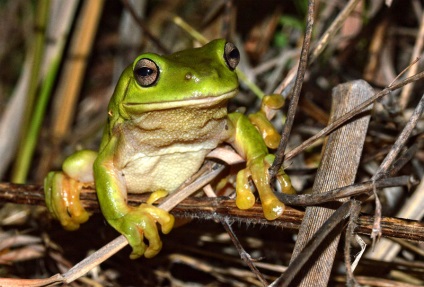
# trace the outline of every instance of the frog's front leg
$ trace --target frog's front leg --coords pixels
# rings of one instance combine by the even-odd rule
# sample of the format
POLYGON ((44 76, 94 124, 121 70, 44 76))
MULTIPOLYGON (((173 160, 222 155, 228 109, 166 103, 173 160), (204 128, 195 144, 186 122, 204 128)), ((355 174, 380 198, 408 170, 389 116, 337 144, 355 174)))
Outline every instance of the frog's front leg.
POLYGON ((153 200, 148 200, 149 203, 144 203, 135 208, 127 204, 127 188, 125 183, 125 179, 121 172, 121 166, 117 164, 115 156, 117 138, 112 138, 100 153, 94 164, 94 172, 98 197, 102 212, 109 224, 126 237, 133 250, 130 256, 131 260, 137 258, 143 255, 148 258, 155 256, 160 251, 162 244, 157 227, 158 222, 161 226, 162 233, 166 234, 170 232, 174 224, 174 217, 164 210, 150 204, 153 200), (144 239, 148 240, 148 245, 145 244, 144 239))
MULTIPOLYGON (((275 219, 283 213, 285 206, 274 194, 269 184, 269 174, 268 170, 274 159, 273 155, 268 153, 268 150, 261 135, 256 128, 252 124, 247 117, 239 113, 229 114, 233 136, 230 142, 234 147, 246 160, 246 168, 240 171, 237 176, 236 189, 237 196, 236 201, 236 205, 241 209, 247 209, 253 206, 255 198, 250 188, 249 180, 252 180, 258 191, 263 208, 265 217, 269 220, 275 219)), ((277 176, 277 180, 279 181, 282 191, 286 193, 295 193, 291 185, 289 177, 281 170, 277 176)))
POLYGON ((81 150, 68 157, 63 163, 61 172, 50 172, 45 179, 44 183, 45 199, 46 204, 51 214, 60 221, 63 227, 68 230, 74 230, 79 228, 80 224, 85 222, 89 219, 89 214, 83 207, 79 198, 80 192, 83 186, 88 183, 93 183, 93 162, 97 156, 96 152, 88 150, 81 150))

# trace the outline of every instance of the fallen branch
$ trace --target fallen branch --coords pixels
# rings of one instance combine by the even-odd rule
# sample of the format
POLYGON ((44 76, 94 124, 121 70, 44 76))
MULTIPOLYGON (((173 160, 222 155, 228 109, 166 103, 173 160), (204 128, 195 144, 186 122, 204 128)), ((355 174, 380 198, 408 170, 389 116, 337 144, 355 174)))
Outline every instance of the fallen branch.
MULTIPOLYGON (((206 197, 191 197, 185 199, 176 206, 171 212, 178 217, 197 218, 204 220, 212 220, 223 218, 237 222, 253 224, 260 224, 266 226, 275 226, 292 229, 298 229, 303 218, 303 211, 287 206, 283 216, 273 221, 269 221, 264 218, 261 205, 257 203, 250 210, 241 210, 236 207, 234 200, 227 197, 208 198, 206 197)), ((8 183, 0 183, 0 201, 32 205, 44 205, 44 192, 41 185, 24 185, 8 183)), ((382 229, 384 237, 400 238, 415 241, 424 241, 424 223, 412 220, 390 217, 382 217, 382 229)), ((96 213, 100 212, 95 190, 88 188, 81 193, 81 198, 84 206, 90 211, 96 213)), ((359 218, 357 227, 355 231, 360 234, 368 235, 372 231, 373 215, 362 214, 359 218)), ((129 201, 131 204, 138 205, 146 200, 149 195, 143 195, 129 194, 129 201)), ((399 178, 403 178, 403 184, 407 184, 406 177, 400 177, 391 181, 399 182, 399 178)), ((364 192, 366 188, 359 188, 359 184, 354 186, 364 192)))

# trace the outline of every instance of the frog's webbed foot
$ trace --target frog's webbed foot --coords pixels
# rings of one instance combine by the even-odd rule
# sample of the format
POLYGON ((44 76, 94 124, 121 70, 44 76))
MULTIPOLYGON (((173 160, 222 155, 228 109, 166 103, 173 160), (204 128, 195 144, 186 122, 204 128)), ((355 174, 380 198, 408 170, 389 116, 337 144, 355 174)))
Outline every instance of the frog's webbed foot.
POLYGON ((281 137, 269 120, 273 118, 277 110, 279 110, 284 104, 285 100, 281 95, 277 94, 273 94, 271 95, 267 95, 262 99, 261 108, 258 112, 251 114, 248 116, 253 125, 255 125, 260 132, 268 148, 274 149, 277 148, 281 137))
POLYGON ((131 259, 135 259, 144 255, 146 258, 150 258, 158 254, 162 247, 162 242, 159 235, 157 223, 161 226, 162 233, 166 234, 170 232, 174 224, 175 218, 166 211, 155 206, 151 205, 155 200, 163 196, 162 190, 161 193, 153 192, 147 204, 146 202, 137 207, 129 207, 126 213, 122 217, 115 219, 108 219, 108 222, 118 231, 126 237, 133 250, 130 256, 131 259), (147 239, 148 244, 144 243, 147 239))
POLYGON ((68 157, 64 162, 62 168, 63 172, 50 172, 44 180, 45 201, 48 209, 54 218, 60 221, 63 227, 68 230, 75 230, 79 228, 80 224, 86 222, 90 215, 83 207, 79 198, 83 185, 93 181, 93 173, 92 166, 97 153, 87 150, 82 150, 68 157))
MULTIPOLYGON (((255 198, 253 194, 249 183, 249 179, 252 179, 255 186, 258 191, 263 209, 265 218, 269 220, 273 220, 279 217, 284 211, 285 207, 284 203, 280 202, 273 192, 269 184, 269 174, 268 170, 274 160, 274 156, 270 154, 258 157, 249 161, 246 168, 240 171, 237 176, 236 193, 237 193, 236 204, 239 209, 247 209, 253 206, 255 202, 255 198)), ((295 194, 295 192, 291 184, 289 177, 282 170, 278 173, 277 178, 283 193, 295 194)))

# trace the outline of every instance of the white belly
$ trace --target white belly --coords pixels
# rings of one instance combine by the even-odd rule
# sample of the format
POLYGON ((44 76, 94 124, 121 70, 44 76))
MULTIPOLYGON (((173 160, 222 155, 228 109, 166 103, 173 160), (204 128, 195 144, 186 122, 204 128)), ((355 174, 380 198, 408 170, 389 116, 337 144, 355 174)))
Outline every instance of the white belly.
POLYGON ((159 190, 165 190, 169 192, 175 191, 181 184, 198 170, 203 162, 206 155, 210 150, 200 150, 196 151, 179 153, 163 154, 158 156, 148 157, 147 156, 136 159, 127 164, 122 171, 127 185, 128 192, 133 193, 140 193, 159 190))

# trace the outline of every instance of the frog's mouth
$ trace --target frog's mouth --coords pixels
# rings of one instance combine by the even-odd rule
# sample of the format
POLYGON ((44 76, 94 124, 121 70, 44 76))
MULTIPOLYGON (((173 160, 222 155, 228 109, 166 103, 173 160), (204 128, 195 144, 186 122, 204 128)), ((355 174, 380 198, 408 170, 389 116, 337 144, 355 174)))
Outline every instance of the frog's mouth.
POLYGON ((194 107, 203 108, 213 106, 234 97, 238 92, 238 88, 225 93, 218 96, 210 96, 212 95, 200 96, 194 97, 182 100, 170 101, 162 102, 140 103, 124 103, 123 105, 128 112, 132 113, 136 113, 152 111, 169 109, 187 107, 194 107))

